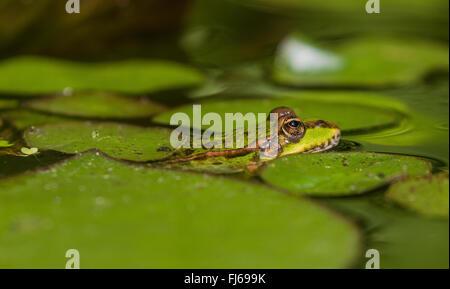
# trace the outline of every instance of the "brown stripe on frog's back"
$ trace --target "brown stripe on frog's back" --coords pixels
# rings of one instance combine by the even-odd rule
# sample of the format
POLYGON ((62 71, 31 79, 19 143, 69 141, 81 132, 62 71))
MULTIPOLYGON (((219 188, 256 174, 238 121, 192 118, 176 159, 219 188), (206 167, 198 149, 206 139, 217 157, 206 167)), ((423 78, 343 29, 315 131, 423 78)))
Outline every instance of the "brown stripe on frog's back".
POLYGON ((212 151, 188 157, 183 158, 179 158, 171 160, 164 160, 159 163, 169 163, 186 162, 196 160, 202 160, 210 158, 219 157, 231 158, 243 156, 256 151, 258 150, 258 148, 254 148, 247 147, 239 149, 234 149, 218 151, 212 151))

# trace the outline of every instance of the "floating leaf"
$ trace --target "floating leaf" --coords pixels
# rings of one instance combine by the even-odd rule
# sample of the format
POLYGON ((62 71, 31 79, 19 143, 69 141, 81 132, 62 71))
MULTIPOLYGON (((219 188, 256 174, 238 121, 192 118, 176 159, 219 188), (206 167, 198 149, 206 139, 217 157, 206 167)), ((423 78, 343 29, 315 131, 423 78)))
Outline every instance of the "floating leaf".
POLYGON ((170 130, 159 128, 146 128, 130 125, 105 122, 87 122, 67 121, 65 122, 55 123, 39 126, 29 129, 24 133, 24 137, 28 144, 41 150, 53 150, 61 152, 75 154, 91 149, 96 148, 115 158, 136 161, 144 161, 158 159, 166 157, 170 152, 165 151, 159 151, 159 147, 170 147, 170 130))
POLYGON ((0 92, 5 93, 27 94, 50 93, 60 92, 69 87, 75 90, 98 90, 128 93, 142 93, 170 89, 180 88, 201 84, 204 77, 195 69, 179 64, 163 61, 131 60, 116 62, 90 63, 78 63, 60 60, 35 57, 20 57, 5 60, 0 63, 0 92))
POLYGON ((307 200, 290 197, 262 186, 219 177, 131 166, 106 158, 99 153, 89 152, 81 156, 73 158, 48 170, 9 178, 0 182, 0 225, 5 229, 0 239, 2 250, 0 267, 53 268, 62 268, 61 257, 68 248, 76 248, 84 256, 81 267, 89 268, 250 268, 341 268, 350 266, 359 254, 359 233, 354 226, 330 211, 307 200))
POLYGON ((386 194, 387 198, 411 210, 423 215, 441 217, 449 217, 449 182, 448 175, 441 175, 433 175, 409 178, 395 183, 391 185, 386 194))
POLYGON ((321 196, 338 196, 345 195, 360 194, 377 188, 388 183, 397 177, 407 175, 417 175, 429 173, 431 168, 429 161, 415 157, 376 153, 353 152, 349 153, 334 153, 312 154, 294 155, 280 158, 268 164, 262 173, 262 178, 269 183, 291 191, 297 194, 305 194, 321 196))
POLYGON ((37 112, 24 109, 19 110, 13 110, 2 112, 0 113, 2 116, 13 124, 16 129, 22 130, 27 128, 31 126, 35 126, 49 123, 53 123, 68 120, 63 117, 60 117, 37 112))
POLYGON ((31 148, 23 147, 22 146, 21 151, 22 153, 26 155, 32 155, 37 153, 38 151, 38 149, 34 147, 31 148))
POLYGON ((0 140, 0 148, 9 147, 13 146, 14 144, 9 143, 9 142, 4 140, 0 140))
POLYGON ((307 85, 371 86, 410 83, 418 80, 431 70, 440 68, 448 70, 448 47, 435 43, 410 39, 406 40, 395 39, 364 38, 351 40, 343 43, 334 48, 331 56, 306 42, 298 36, 294 35, 287 38, 280 46, 275 62, 273 76, 276 81, 284 84, 307 85), (299 61, 304 58, 316 61, 305 66, 305 61, 299 61))
POLYGON ((36 110, 58 114, 81 117, 104 118, 136 118, 149 116, 165 109, 162 105, 147 100, 121 96, 115 94, 95 93, 82 93, 63 97, 63 96, 39 99, 33 100, 26 103, 25 106, 36 110))
MULTIPOLYGON (((209 101, 201 102, 201 110, 202 116, 210 112, 218 113, 222 117, 222 121, 225 122, 225 114, 241 112, 244 115, 249 112, 254 113, 265 113, 267 116, 272 109, 281 106, 287 106, 291 108, 303 119, 314 118, 318 118, 334 122, 343 130, 347 132, 374 128, 394 126, 403 118, 403 111, 398 110, 400 105, 384 97, 370 93, 348 92, 322 92, 313 92, 293 93, 282 97, 259 99, 245 99, 222 101, 209 101), (385 105, 385 107, 373 104, 378 100, 385 105)), ((169 123, 172 116, 177 112, 185 113, 193 120, 193 105, 185 105, 162 114, 156 117, 155 121, 162 123, 169 123)), ((209 125, 203 125, 202 128, 207 129, 209 125)), ((191 124, 193 127, 198 128, 196 124, 191 124)), ((249 123, 255 124, 254 120, 249 123)))

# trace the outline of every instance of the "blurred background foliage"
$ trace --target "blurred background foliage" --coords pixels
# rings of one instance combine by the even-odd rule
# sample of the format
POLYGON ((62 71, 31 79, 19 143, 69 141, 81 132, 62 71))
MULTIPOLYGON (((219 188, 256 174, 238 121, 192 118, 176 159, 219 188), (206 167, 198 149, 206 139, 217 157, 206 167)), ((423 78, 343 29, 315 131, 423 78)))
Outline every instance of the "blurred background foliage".
POLYGON ((398 0, 382 1, 381 13, 369 15, 364 9, 366 1, 347 0, 343 1, 283 0, 248 0, 244 1, 230 0, 173 0, 169 1, 151 0, 119 0, 105 1, 97 0, 81 1, 82 13, 76 16, 60 12, 65 10, 65 1, 45 0, 1 0, 0 5, 0 57, 4 58, 19 54, 36 54, 86 60, 109 59, 136 57, 165 58, 179 60, 191 60, 214 65, 229 64, 271 56, 280 40, 293 30, 300 31, 315 41, 325 43, 367 34, 430 38, 444 42, 448 42, 448 30, 442 28, 448 26, 448 1, 434 0, 398 0))
POLYGON ((79 59, 93 59, 122 58, 132 56, 143 56, 169 58, 179 58, 182 53, 177 45, 173 45, 179 32, 192 1, 186 0, 174 0, 170 1, 148 0, 133 1, 125 0, 104 1, 100 0, 81 1, 81 7, 82 13, 75 15, 65 13, 66 1, 44 0, 1 0, 0 5, 0 54, 5 57, 17 54, 38 54, 79 59))

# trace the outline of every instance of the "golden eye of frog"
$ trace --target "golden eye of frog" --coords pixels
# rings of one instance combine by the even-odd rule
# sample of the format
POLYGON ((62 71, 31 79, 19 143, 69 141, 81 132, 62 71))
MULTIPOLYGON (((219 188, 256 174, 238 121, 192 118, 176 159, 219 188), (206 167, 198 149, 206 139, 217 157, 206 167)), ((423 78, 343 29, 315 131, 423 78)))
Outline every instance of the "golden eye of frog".
MULTIPOLYGON (((227 148, 223 145, 219 148, 181 148, 175 149, 169 157, 157 163, 166 167, 171 167, 192 170, 197 170, 221 173, 239 172, 247 169, 248 171, 253 172, 262 164, 273 159, 291 154, 308 153, 318 153, 329 149, 339 144, 341 133, 337 125, 331 122, 322 120, 307 121, 303 122, 295 113, 292 109, 285 107, 278 107, 269 112, 277 114, 277 136, 275 145, 269 141, 274 140, 270 133, 270 122, 269 117, 265 124, 266 132, 253 143, 246 142, 243 148, 227 148)), ((240 133, 248 136, 248 131, 238 131, 234 130, 233 135, 235 136, 240 133)), ((220 138, 224 144, 226 136, 224 135, 220 138)))

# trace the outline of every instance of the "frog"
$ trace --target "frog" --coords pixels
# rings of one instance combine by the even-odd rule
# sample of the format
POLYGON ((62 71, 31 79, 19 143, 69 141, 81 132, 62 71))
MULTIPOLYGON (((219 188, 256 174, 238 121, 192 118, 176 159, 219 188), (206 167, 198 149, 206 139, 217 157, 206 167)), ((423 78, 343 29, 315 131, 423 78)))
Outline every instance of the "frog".
MULTIPOLYGON (((224 144, 226 137, 225 133, 220 137, 221 147, 217 146, 217 142, 199 148, 185 147, 174 148, 167 157, 150 165, 155 166, 185 170, 202 171, 216 173, 230 173, 245 172, 253 176, 267 163, 275 159, 289 155, 295 154, 318 153, 326 151, 338 145, 341 139, 341 131, 335 123, 319 119, 304 121, 296 115, 295 111, 289 107, 281 106, 271 110, 269 114, 276 114, 275 128, 277 133, 275 138, 270 132, 270 117, 265 121, 265 133, 259 134, 255 142, 250 143, 246 137, 243 148, 225 148, 224 144)), ((235 129, 232 134, 236 135, 242 133, 247 137, 250 132, 240 129, 235 129)), ((162 146, 161 151, 170 149, 162 146)), ((258 125, 258 129, 262 126, 258 125)))

